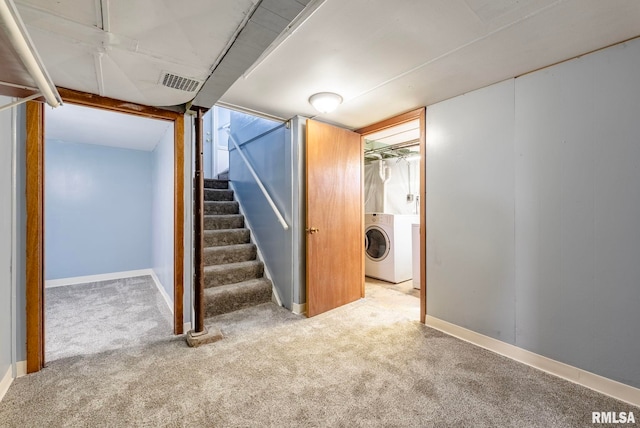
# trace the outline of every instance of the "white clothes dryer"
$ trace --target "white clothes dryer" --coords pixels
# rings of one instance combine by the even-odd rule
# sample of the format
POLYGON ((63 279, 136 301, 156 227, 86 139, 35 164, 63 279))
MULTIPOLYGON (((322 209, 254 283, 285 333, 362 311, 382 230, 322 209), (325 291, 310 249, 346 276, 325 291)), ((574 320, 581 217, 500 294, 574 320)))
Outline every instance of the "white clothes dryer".
POLYGON ((371 277, 394 283, 403 282, 412 279, 412 251, 411 228, 412 223, 419 222, 419 217, 415 215, 399 215, 379 213, 366 213, 365 218, 365 275, 371 277))

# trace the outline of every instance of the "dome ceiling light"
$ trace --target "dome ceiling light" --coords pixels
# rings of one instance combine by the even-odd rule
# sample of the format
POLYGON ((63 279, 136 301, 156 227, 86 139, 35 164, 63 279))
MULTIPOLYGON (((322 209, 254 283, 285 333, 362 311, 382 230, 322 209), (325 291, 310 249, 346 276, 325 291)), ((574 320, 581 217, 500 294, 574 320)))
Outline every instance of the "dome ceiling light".
POLYGON ((329 92, 321 92, 313 95, 309 98, 309 102, 315 109, 321 113, 329 113, 336 109, 342 102, 343 98, 339 95, 335 93, 329 92))

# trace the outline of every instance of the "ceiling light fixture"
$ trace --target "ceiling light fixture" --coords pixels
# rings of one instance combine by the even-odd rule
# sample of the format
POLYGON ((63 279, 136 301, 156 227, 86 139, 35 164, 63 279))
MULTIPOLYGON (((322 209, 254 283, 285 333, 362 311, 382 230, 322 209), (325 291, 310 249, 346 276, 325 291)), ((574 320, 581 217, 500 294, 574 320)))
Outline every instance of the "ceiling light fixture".
POLYGON ((342 103, 343 99, 340 95, 330 92, 321 92, 313 95, 309 98, 309 102, 315 109, 321 113, 328 113, 334 110, 342 103))

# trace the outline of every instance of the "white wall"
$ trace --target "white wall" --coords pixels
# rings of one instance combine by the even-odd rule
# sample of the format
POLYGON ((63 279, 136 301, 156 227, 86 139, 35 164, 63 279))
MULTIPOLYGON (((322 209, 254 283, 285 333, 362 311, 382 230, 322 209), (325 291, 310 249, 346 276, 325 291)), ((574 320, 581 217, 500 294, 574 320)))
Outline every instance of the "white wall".
POLYGON ((416 198, 419 194, 419 159, 392 158, 385 160, 372 162, 365 165, 365 212, 382 212, 392 214, 419 214, 419 205, 416 198), (385 184, 380 174, 380 161, 389 170, 389 180, 385 184), (406 199, 409 194, 414 195, 412 200, 406 199))
POLYGON ((636 40, 430 106, 427 110, 427 250, 428 314, 528 350, 635 387, 640 387, 640 337, 637 329, 640 323, 640 119, 640 41, 636 40))
POLYGON ((152 153, 151 188, 152 199, 151 206, 151 239, 152 269, 170 298, 173 300, 174 294, 174 179, 173 175, 174 169, 174 128, 170 125, 152 153))

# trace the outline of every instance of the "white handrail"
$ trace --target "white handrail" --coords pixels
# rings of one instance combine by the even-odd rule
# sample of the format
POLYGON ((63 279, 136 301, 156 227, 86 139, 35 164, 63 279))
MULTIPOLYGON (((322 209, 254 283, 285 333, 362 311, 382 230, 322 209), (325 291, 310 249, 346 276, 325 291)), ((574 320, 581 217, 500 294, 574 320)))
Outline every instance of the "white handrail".
POLYGON ((284 230, 288 230, 289 227, 284 218, 279 211, 277 207, 264 186, 261 180, 251 165, 249 161, 241 150, 240 146, 231 133, 230 129, 227 126, 226 130, 229 137, 235 148, 247 167, 262 192, 284 230))

